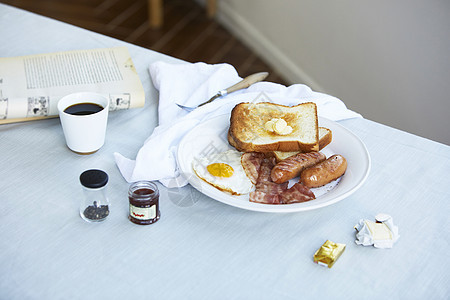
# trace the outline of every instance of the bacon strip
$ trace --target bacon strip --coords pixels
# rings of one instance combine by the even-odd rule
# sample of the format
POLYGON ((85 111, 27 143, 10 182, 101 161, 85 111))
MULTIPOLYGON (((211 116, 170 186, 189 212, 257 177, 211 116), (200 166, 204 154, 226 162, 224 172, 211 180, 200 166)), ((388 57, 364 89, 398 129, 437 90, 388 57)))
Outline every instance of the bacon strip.
POLYGON ((302 184, 300 183, 295 183, 292 187, 286 190, 281 194, 282 202, 284 204, 299 203, 304 202, 315 199, 315 196, 313 192, 308 188, 302 184))
POLYGON ((252 192, 251 191, 249 199, 252 202, 266 204, 282 204, 280 200, 281 200, 278 194, 268 194, 264 192, 256 190, 252 192))
POLYGON ((264 158, 264 153, 249 152, 248 153, 244 153, 241 157, 241 164, 246 174, 249 178, 253 184, 256 184, 258 178, 261 165, 264 158))
POLYGON ((303 202, 315 199, 315 197, 311 190, 300 183, 295 183, 292 187, 288 189, 288 182, 278 184, 272 181, 271 176, 271 172, 275 164, 275 160, 272 158, 264 158, 260 161, 258 176, 256 182, 255 190, 249 194, 249 199, 251 202, 267 204, 287 204, 303 202))
POLYGON ((271 172, 275 164, 275 158, 264 158, 261 163, 261 165, 258 178, 257 181, 257 183, 266 182, 272 182, 271 177, 271 172))

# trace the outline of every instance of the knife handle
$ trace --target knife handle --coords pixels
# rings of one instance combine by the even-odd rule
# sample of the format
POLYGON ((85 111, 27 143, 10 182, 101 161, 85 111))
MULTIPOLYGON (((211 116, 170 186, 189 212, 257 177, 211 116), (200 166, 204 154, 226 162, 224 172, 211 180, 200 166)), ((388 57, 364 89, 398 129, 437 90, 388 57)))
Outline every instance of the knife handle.
POLYGON ((244 78, 244 79, 232 86, 226 89, 227 94, 228 94, 235 91, 246 88, 255 83, 263 80, 270 74, 267 72, 260 72, 248 76, 244 78))

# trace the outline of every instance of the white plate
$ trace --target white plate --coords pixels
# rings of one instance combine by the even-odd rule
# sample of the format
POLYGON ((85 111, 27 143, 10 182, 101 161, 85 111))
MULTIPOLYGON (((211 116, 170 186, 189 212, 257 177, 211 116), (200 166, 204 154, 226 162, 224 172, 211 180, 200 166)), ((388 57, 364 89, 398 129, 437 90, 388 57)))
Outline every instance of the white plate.
POLYGON ((249 201, 249 195, 234 196, 217 189, 197 177, 192 170, 192 160, 213 153, 234 149, 227 141, 230 114, 226 114, 211 119, 197 126, 185 136, 179 144, 177 158, 180 171, 192 186, 202 193, 220 202, 244 209, 256 211, 284 213, 311 210, 330 205, 346 198, 356 191, 365 181, 369 173, 371 164, 369 154, 365 146, 359 138, 344 127, 333 121, 323 118, 319 118, 319 126, 328 128, 332 131, 333 139, 331 143, 321 151, 328 157, 333 154, 341 154, 347 159, 348 165, 346 172, 341 178, 338 184, 331 184, 327 187, 316 190, 312 189, 317 198, 308 202, 276 205, 255 203, 249 201))

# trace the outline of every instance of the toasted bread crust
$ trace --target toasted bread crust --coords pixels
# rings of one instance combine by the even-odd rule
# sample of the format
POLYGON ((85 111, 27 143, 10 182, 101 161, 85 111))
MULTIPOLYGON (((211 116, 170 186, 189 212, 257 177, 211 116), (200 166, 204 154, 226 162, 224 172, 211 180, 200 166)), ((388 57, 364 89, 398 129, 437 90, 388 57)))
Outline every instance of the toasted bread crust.
POLYGON ((332 139, 332 131, 329 129, 324 127, 320 127, 319 129, 325 131, 323 132, 327 131, 326 134, 321 135, 323 136, 318 135, 320 136, 319 141, 319 150, 323 149, 324 148, 329 144, 331 143, 332 139))
MULTIPOLYGON (((239 151, 244 152, 246 152, 244 149, 240 148, 236 141, 235 141, 233 137, 230 133, 230 130, 228 130, 228 134, 227 137, 229 144, 235 148, 239 151)), ((246 151, 248 152, 250 152, 250 151, 246 151)))
POLYGON ((228 140, 230 144, 240 151, 247 152, 295 151, 310 152, 319 150, 317 107, 314 103, 303 103, 292 107, 265 102, 261 103, 240 103, 233 108, 230 119, 230 126, 228 134, 228 140), (286 136, 282 136, 271 133, 264 129, 264 124, 273 118, 283 118, 289 125, 293 127, 293 133, 286 136), (307 121, 302 120, 301 116, 304 110, 309 115, 307 121), (303 138, 304 133, 301 130, 308 131, 308 138, 303 138))

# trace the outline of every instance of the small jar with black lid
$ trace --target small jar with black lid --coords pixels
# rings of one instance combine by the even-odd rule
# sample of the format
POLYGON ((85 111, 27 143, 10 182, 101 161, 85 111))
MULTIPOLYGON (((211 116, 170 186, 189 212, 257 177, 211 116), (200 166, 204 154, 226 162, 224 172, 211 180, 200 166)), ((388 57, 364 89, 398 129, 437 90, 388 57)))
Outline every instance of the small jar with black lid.
POLYGON ((106 188, 108 181, 108 175, 103 170, 91 169, 83 172, 80 176, 80 181, 83 188, 83 192, 84 196, 80 203, 80 214, 83 219, 88 222, 100 222, 105 220, 109 214, 110 208, 110 204, 106 192, 106 188))
POLYGON ((152 224, 159 220, 160 216, 159 203, 159 191, 157 187, 153 182, 147 181, 139 181, 130 185, 128 194, 129 198, 129 220, 135 224, 144 225, 152 224))

